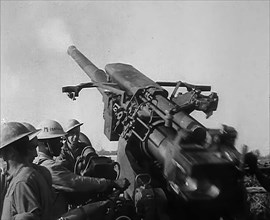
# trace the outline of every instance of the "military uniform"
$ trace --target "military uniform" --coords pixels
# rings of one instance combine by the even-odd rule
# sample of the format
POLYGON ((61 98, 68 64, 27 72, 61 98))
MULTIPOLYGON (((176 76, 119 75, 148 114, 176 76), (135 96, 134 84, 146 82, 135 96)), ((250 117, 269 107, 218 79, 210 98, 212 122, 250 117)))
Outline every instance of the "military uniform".
POLYGON ((58 217, 67 211, 67 202, 68 202, 64 193, 67 192, 102 192, 111 187, 112 182, 103 178, 99 179, 88 177, 84 177, 77 175, 73 173, 63 166, 59 162, 55 160, 51 157, 41 152, 38 152, 38 156, 34 162, 45 167, 50 171, 52 178, 52 184, 53 188, 57 191, 57 197, 55 203, 55 209, 59 212, 55 214, 58 217))
POLYGON ((0 166, 0 215, 1 217, 2 211, 3 202, 7 188, 7 180, 4 169, 3 168, 2 170, 0 166))
POLYGON ((52 178, 50 172, 46 167, 38 165, 34 163, 32 163, 31 166, 43 176, 45 180, 49 187, 52 187, 52 178))
POLYGON ((69 170, 73 172, 76 162, 80 157, 82 152, 85 147, 88 147, 87 144, 80 142, 78 142, 74 151, 75 152, 71 152, 71 151, 68 146, 67 143, 64 143, 64 144, 61 151, 60 155, 58 156, 56 160, 69 170))
POLYGON ((27 166, 22 166, 9 178, 10 180, 9 185, 4 199, 3 210, 1 220, 17 219, 21 219, 22 215, 27 215, 28 218, 43 220, 48 220, 52 219, 51 212, 52 204, 51 191, 45 180, 34 168, 27 166))

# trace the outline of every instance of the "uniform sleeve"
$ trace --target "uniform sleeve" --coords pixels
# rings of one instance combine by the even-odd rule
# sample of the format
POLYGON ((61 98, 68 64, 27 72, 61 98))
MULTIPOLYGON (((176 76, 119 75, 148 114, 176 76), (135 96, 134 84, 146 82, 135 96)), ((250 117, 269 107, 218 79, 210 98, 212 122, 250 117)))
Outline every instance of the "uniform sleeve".
POLYGON ((3 205, 3 203, 5 195, 7 188, 7 183, 6 176, 2 171, 0 168, 0 218, 1 216, 3 205))
MULTIPOLYGON (((27 216, 33 216, 35 220, 36 219, 40 219, 41 213, 41 206, 39 202, 38 201, 38 195, 31 186, 24 182, 20 182, 16 184, 16 185, 13 196, 14 196, 13 200, 15 204, 14 205, 16 208, 16 212, 20 214, 25 213, 27 213, 26 217, 27 216)), ((18 217, 14 216, 14 219, 20 219, 20 215, 16 216, 18 217)))
POLYGON ((15 215, 13 218, 13 220, 35 220, 38 218, 32 213, 22 213, 15 215))
POLYGON ((55 156, 55 161, 59 164, 60 164, 66 168, 71 171, 73 171, 73 166, 74 168, 75 163, 71 157, 70 159, 70 157, 66 151, 67 150, 62 149, 60 155, 56 157, 55 156))
POLYGON ((53 187, 59 190, 62 190, 68 192, 102 192, 106 190, 110 187, 111 187, 111 180, 108 180, 103 178, 99 178, 85 177, 77 175, 73 173, 61 165, 56 163, 50 167, 46 167, 50 170, 52 177, 53 187))
POLYGON ((51 188, 52 185, 52 179, 50 171, 46 168, 46 167, 35 164, 32 164, 33 168, 39 172, 43 177, 47 183, 51 188))

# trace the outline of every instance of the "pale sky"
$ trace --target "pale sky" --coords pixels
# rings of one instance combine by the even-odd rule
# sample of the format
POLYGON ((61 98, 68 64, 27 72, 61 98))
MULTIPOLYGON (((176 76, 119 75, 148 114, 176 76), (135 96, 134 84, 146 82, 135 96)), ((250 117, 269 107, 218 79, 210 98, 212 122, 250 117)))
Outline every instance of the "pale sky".
POLYGON ((269 1, 173 1, 169 2, 111 1, 96 2, 92 1, 1 1, 1 121, 25 121, 37 126, 40 121, 47 118, 57 120, 64 126, 68 119, 75 118, 84 123, 81 130, 87 134, 96 148, 115 149, 118 143, 110 143, 103 133, 103 106, 101 95, 94 89, 82 91, 79 98, 74 102, 61 92, 62 86, 73 85, 89 81, 88 77, 66 53, 67 47, 73 44, 102 70, 106 64, 120 62, 130 64, 155 81, 183 81, 196 84, 212 85, 212 90, 219 95, 219 106, 213 116, 206 120, 202 113, 192 115, 207 127, 220 128, 222 123, 235 127, 239 134, 237 144, 238 150, 245 143, 252 150, 259 149, 262 154, 269 154, 269 1))

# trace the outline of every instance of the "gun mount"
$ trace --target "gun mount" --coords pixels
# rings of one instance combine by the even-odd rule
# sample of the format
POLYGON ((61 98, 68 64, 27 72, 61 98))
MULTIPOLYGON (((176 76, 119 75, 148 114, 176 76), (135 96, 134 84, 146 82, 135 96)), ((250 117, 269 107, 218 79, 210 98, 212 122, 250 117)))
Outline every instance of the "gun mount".
MULTIPOLYGON (((242 174, 239 168, 241 166, 238 153, 231 142, 227 142, 230 138, 235 139, 234 134, 227 138, 228 132, 216 132, 205 127, 189 114, 195 110, 204 112, 208 119, 217 108, 218 102, 218 95, 213 92, 207 95, 201 93, 211 91, 211 86, 193 85, 182 81, 174 82, 155 82, 130 65, 119 63, 107 64, 104 71, 98 68, 90 61, 75 47, 70 46, 67 53, 72 57, 90 78, 92 82, 82 83, 76 86, 65 86, 61 90, 74 100, 79 96, 79 92, 85 88, 96 87, 103 96, 104 108, 104 133, 110 141, 118 141, 118 154, 117 159, 121 167, 120 177, 127 177, 131 183, 126 195, 135 200, 135 205, 140 203, 140 199, 144 201, 142 197, 138 196, 149 193, 149 198, 159 189, 157 194, 168 204, 168 215, 172 219, 177 216, 180 207, 196 207, 202 219, 206 219, 200 212, 207 213, 207 216, 225 216, 243 211, 243 201, 245 196, 242 189, 242 174), (136 175, 149 175, 151 181, 139 186, 136 182, 136 175), (175 87, 171 95, 163 88, 167 86, 175 87), (177 92, 181 88, 186 88, 186 92, 177 92), (219 150, 222 148, 227 150, 219 150)), ((195 212, 188 213, 199 220, 195 212)))

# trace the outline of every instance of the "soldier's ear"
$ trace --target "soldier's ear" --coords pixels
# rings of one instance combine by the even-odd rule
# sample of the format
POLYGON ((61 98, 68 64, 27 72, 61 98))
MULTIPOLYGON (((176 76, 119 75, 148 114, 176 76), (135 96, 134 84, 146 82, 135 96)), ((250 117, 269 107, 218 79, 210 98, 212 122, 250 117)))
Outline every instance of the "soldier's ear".
POLYGON ((13 146, 9 146, 9 147, 2 149, 1 154, 4 161, 6 161, 15 157, 16 155, 16 151, 13 146))

